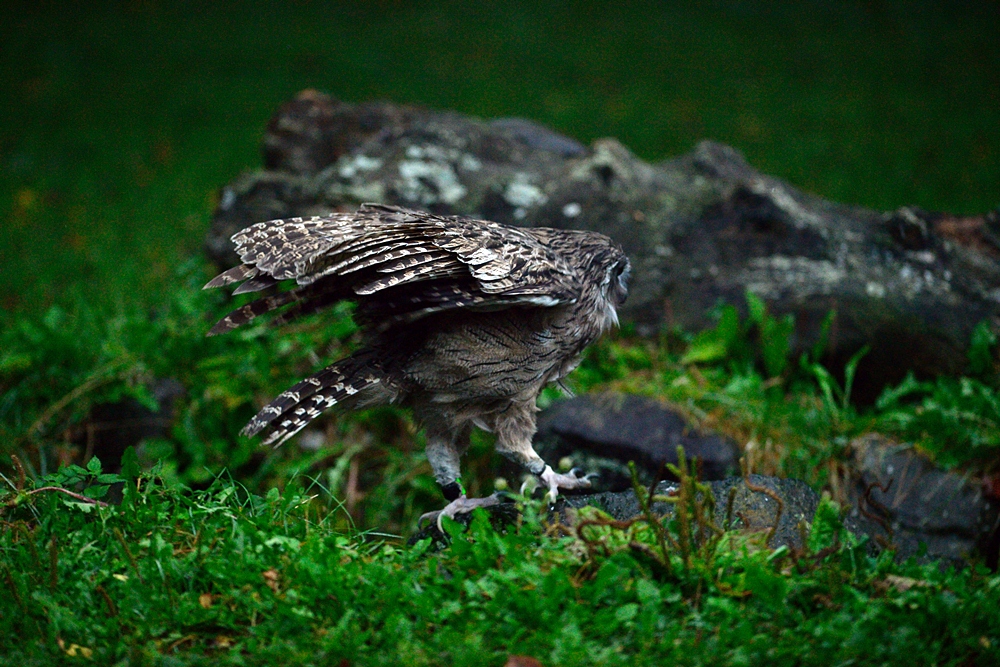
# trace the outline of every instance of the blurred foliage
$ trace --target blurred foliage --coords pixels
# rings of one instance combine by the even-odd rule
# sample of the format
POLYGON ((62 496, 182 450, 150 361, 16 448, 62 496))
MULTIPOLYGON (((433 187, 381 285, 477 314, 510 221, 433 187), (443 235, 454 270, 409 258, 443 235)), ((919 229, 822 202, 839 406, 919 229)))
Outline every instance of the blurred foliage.
MULTIPOLYGON (((780 318, 773 317, 760 297, 748 291, 745 296, 749 315, 742 323, 737 310, 733 304, 722 305, 717 310, 718 323, 713 327, 697 334, 680 360, 682 364, 728 360, 754 361, 758 354, 768 377, 777 377, 783 373, 789 362, 791 336, 794 332, 794 316, 787 314, 780 318)), ((825 338, 833 313, 824 324, 820 350, 825 344, 825 338)))
POLYGON ((77 291, 94 303, 142 305, 171 284, 174 267, 199 251, 218 189, 243 170, 259 167, 260 134, 277 106, 304 88, 317 88, 348 101, 387 99, 490 117, 531 117, 585 143, 611 135, 648 161, 675 157, 706 137, 732 144, 761 170, 834 200, 884 209, 907 205, 959 213, 981 213, 997 205, 995 184, 1000 182, 1000 65, 995 44, 1000 5, 990 0, 950 3, 719 1, 687 4, 642 0, 627 3, 447 2, 284 2, 252 0, 221 4, 129 0, 107 3, 42 3, 12 0, 0 29, 0 82, 9 102, 0 107, 0 259, 5 278, 0 310, 39 313, 77 291))
POLYGON ((968 377, 955 378, 941 377, 931 381, 918 381, 910 374, 899 386, 887 389, 879 399, 877 406, 879 413, 877 425, 880 430, 896 435, 918 445, 946 467, 959 466, 975 460, 993 471, 1000 469, 1000 391, 996 382, 985 382, 980 379, 968 377))

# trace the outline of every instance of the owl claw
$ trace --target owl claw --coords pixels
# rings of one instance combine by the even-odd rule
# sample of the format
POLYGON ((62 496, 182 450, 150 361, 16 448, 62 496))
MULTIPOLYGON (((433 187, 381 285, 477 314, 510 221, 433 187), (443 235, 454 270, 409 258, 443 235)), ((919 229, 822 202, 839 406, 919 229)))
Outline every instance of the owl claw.
POLYGON ((587 480, 588 481, 593 478, 598 478, 599 474, 595 472, 588 473, 581 476, 581 473, 583 473, 583 469, 575 467, 569 471, 569 475, 575 476, 583 480, 587 480))
POLYGON ((546 466, 540 477, 543 482, 547 485, 548 489, 546 496, 550 504, 554 504, 558 495, 558 489, 562 488, 567 490, 585 488, 591 488, 591 484, 590 479, 597 476, 595 472, 584 476, 579 476, 579 469, 574 468, 567 474, 563 474, 555 473, 550 466, 546 466))
POLYGON ((442 519, 446 517, 453 519, 456 515, 468 513, 479 507, 488 507, 496 505, 500 503, 499 497, 495 494, 484 498, 468 498, 463 494, 451 502, 441 510, 429 512, 422 515, 418 520, 418 528, 422 526, 425 520, 429 521, 434 520, 439 531, 444 534, 442 519))

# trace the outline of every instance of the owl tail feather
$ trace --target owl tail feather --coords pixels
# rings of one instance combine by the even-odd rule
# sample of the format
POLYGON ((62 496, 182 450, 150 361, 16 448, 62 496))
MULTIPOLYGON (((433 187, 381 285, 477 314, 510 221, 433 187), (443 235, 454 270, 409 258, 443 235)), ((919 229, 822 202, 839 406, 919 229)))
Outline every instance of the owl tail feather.
POLYGON ((251 436, 267 431, 261 444, 279 446, 297 433, 325 410, 335 405, 353 406, 391 403, 396 397, 397 392, 388 385, 384 374, 369 351, 361 351, 326 368, 299 382, 278 396, 258 412, 244 428, 241 434, 251 436))

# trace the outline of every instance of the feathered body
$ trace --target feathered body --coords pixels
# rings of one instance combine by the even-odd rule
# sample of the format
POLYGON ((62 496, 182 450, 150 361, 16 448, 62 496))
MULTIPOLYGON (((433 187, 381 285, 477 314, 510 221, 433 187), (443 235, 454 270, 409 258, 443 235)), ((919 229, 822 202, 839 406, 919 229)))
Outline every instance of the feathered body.
POLYGON ((231 313, 211 330, 210 335, 231 330, 262 314, 284 308, 275 321, 282 322, 345 299, 357 301, 355 316, 365 333, 365 347, 291 387, 262 409, 243 430, 250 435, 264 432, 264 443, 279 445, 332 405, 356 407, 393 403, 409 406, 428 432, 428 458, 449 500, 459 495, 459 460, 473 425, 495 432, 498 451, 547 479, 551 490, 588 484, 573 475, 554 475, 532 448, 537 396, 548 383, 558 382, 576 367, 583 349, 617 322, 616 308, 626 299, 629 263, 620 247, 604 235, 592 232, 536 228, 517 228, 471 218, 445 217, 393 207, 366 204, 356 212, 265 222, 252 225, 232 237, 243 263, 213 279, 206 288, 243 282, 233 293, 267 290, 271 293, 231 313), (281 281, 296 281, 292 288, 279 292, 281 281))

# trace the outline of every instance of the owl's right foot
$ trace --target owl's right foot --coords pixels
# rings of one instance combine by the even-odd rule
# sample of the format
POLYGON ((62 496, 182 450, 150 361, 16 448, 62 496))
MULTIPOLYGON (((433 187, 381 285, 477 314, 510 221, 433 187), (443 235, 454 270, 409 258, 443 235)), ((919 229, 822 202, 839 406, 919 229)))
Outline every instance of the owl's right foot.
POLYGON ((496 494, 482 498, 467 498, 464 494, 449 503, 446 507, 441 510, 429 512, 422 515, 418 520, 418 527, 422 526, 425 520, 435 520, 438 530, 443 533, 442 519, 446 517, 454 519, 456 515, 468 513, 479 507, 490 507, 500 504, 501 500, 496 494))
POLYGON ((546 496, 551 504, 554 504, 560 489, 573 490, 571 489, 591 488, 592 486, 590 479, 597 476, 596 472, 582 476, 578 476, 578 469, 575 468, 567 474, 560 474, 555 472, 550 466, 546 466, 540 477, 542 481, 548 488, 546 496))

